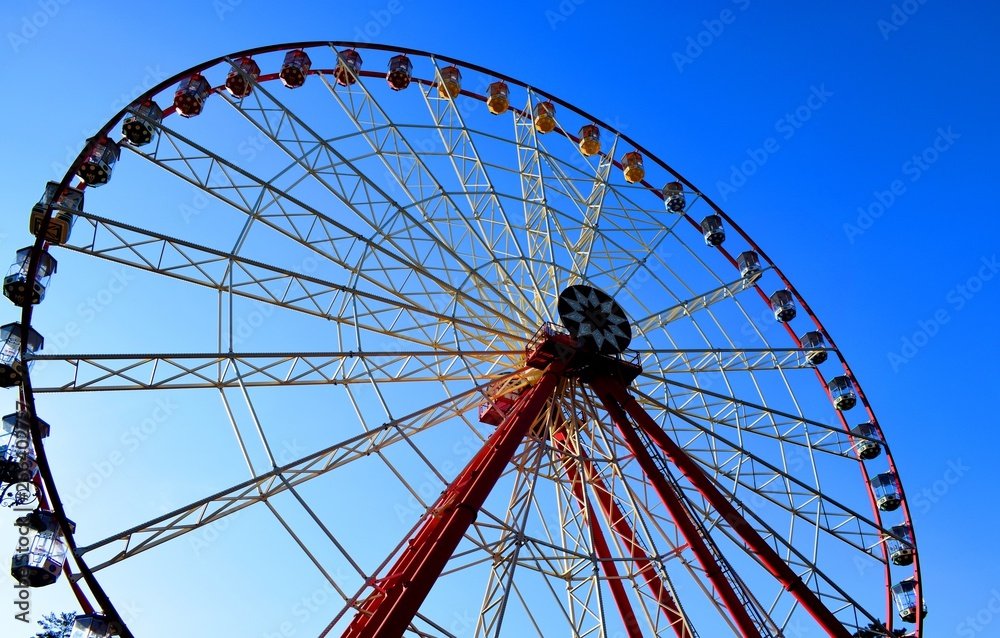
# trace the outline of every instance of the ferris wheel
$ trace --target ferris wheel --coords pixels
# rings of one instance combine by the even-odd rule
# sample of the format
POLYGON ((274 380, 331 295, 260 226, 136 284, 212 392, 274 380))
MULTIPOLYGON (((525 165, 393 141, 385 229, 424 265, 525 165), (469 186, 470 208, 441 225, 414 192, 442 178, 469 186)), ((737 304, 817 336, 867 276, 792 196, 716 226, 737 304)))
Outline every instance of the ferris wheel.
POLYGON ((107 122, 62 181, 49 183, 30 217, 36 242, 18 253, 3 290, 23 314, 1 329, 0 384, 21 390, 4 423, 2 492, 22 531, 11 573, 37 587, 68 579, 84 610, 73 636, 145 636, 195 616, 202 633, 220 616, 229 635, 409 636, 919 636, 924 613, 918 554, 906 499, 881 426, 840 350, 786 277, 728 215, 670 166, 615 129, 540 89, 451 57, 385 46, 314 42, 265 47, 207 61, 154 88, 107 122), (43 348, 45 325, 65 332, 56 348, 43 348), (56 305, 75 309, 72 322, 45 314, 56 305))

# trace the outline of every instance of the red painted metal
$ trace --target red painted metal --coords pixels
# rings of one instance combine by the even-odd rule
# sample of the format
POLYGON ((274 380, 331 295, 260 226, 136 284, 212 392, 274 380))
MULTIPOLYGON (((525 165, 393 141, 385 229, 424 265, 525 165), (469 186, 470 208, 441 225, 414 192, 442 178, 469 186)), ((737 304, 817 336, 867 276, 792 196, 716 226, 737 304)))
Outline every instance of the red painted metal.
MULTIPOLYGON (((622 541, 633 559, 646 584, 653 593, 658 605, 679 638, 693 638, 690 625, 679 612, 679 605, 657 572, 644 547, 640 544, 634 531, 590 459, 582 458, 581 462, 585 478, 596 496, 605 519, 622 541)), ((575 464, 569 463, 566 468, 575 487, 578 473, 575 464)), ((562 437, 557 435, 554 439, 559 450, 562 437)), ((596 548, 600 557, 600 547, 596 548)), ((597 526, 592 521, 591 526, 597 526)))
POLYGON ((748 546, 750 550, 761 563, 793 596, 829 636, 850 638, 851 634, 829 609, 821 603, 816 595, 744 518, 692 459, 667 435, 625 389, 621 384, 610 378, 600 378, 591 383, 605 402, 606 407, 620 411, 622 407, 636 423, 657 445, 670 460, 706 499, 748 546))
POLYGON ((85 614, 90 614, 94 613, 94 609, 77 582, 70 567, 68 559, 64 564, 63 569, 63 573, 68 581, 78 603, 85 614))
MULTIPOLYGON (((572 488, 572 492, 585 516, 587 524, 591 532, 597 557, 626 630, 628 638, 643 638, 633 608, 625 590, 623 582, 612 557, 610 549, 600 524, 592 517, 593 508, 584 490, 582 481, 574 459, 568 457, 560 464, 568 475, 572 488)), ((557 450, 566 451, 565 435, 561 432, 552 438, 557 450)))
POLYGON ((620 431, 630 449, 684 537, 702 568, 721 598, 725 607, 743 635, 748 638, 761 638, 761 634, 704 540, 675 491, 657 467, 619 403, 615 390, 625 390, 616 381, 607 377, 601 377, 590 381, 612 420, 620 431))
POLYGON ((492 434, 483 447, 439 498, 420 529, 386 575, 372 584, 373 591, 361 605, 356 615, 344 633, 343 638, 382 638, 402 636, 506 467, 547 401, 551 398, 563 367, 562 362, 554 362, 492 434))

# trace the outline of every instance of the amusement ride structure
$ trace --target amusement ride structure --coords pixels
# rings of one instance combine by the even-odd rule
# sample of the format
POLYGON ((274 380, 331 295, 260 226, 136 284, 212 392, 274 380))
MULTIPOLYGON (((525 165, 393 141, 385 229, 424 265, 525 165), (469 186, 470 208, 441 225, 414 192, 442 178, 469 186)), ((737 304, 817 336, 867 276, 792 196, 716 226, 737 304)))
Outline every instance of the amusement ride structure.
MULTIPOLYGON (((29 219, 35 243, 18 252, 3 289, 22 315, 2 328, 1 385, 21 390, 1 440, 3 502, 17 511, 19 538, 10 573, 35 588, 66 578, 82 605, 73 638, 144 635, 200 604, 184 583, 217 577, 253 594, 254 616, 280 619, 297 585, 328 593, 295 629, 324 636, 678 636, 921 636, 923 608, 918 554, 906 498, 882 428, 840 349, 786 277, 739 225, 673 168, 614 128, 541 90, 451 57, 378 45, 313 42, 264 47, 209 60, 156 86, 114 117, 93 137, 63 180, 49 183, 29 219), (46 354, 39 324, 57 257, 67 278, 102 265, 128 274, 80 315, 89 319, 78 340, 46 354), (109 463, 89 498, 79 498, 77 470, 55 460, 61 447, 100 460, 101 441, 138 421, 137 400, 167 405, 109 463), (147 592, 144 616, 130 619, 115 602, 147 592), (185 551, 209 530, 221 539, 207 551, 185 551), (228 567, 208 569, 208 554, 228 567), (146 502, 159 490, 166 505, 146 502)), ((215 610, 246 615, 248 602, 241 604, 206 600, 215 610)))

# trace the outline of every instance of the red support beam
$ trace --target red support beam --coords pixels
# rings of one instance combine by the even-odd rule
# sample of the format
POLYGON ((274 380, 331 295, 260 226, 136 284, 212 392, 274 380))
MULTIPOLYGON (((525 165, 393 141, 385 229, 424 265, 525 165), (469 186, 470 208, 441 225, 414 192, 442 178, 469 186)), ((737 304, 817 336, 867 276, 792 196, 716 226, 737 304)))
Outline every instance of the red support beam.
POLYGON ((636 423, 656 444, 671 461, 740 537, 759 561, 793 596, 829 636, 850 638, 851 634, 829 609, 822 603, 816 595, 746 520, 729 500, 686 452, 675 443, 635 400, 620 383, 613 379, 605 377, 594 381, 592 385, 606 403, 612 403, 616 409, 624 408, 636 423))
POLYGON ((611 522, 614 529, 636 559, 637 565, 648 587, 652 590, 659 605, 678 638, 694 638, 690 625, 680 612, 680 606, 656 571, 652 562, 648 559, 648 555, 640 544, 634 531, 600 476, 595 470, 589 459, 585 464, 585 470, 590 478, 591 484, 606 519, 611 522))
MULTIPOLYGON (((605 575, 615 603, 625 627, 628 638, 643 638, 635 614, 616 566, 612 559, 610 549, 599 523, 592 517, 593 509, 586 494, 574 459, 565 457, 561 465, 568 475, 572 488, 572 492, 585 516, 587 524, 592 534, 595 549, 601 568, 605 575)), ((564 434, 560 432, 552 438, 557 450, 566 451, 564 434)))
POLYGON ((621 433, 640 466, 678 527, 705 573, 721 598, 724 605, 745 638, 761 638, 761 634, 710 550, 675 491, 658 468, 614 395, 612 387, 622 388, 616 381, 603 377, 591 381, 591 385, 598 395, 609 415, 621 433))
MULTIPOLYGON (((639 571, 678 638, 692 638, 693 635, 689 624, 681 614, 679 605, 657 572, 645 549, 639 542, 634 531, 590 459, 583 458, 581 461, 586 479, 597 498, 605 519, 622 541, 634 560, 639 571)), ((570 465, 571 477, 577 473, 575 466, 570 465)), ((557 448, 561 438, 557 435, 557 448)))
POLYGON ((527 391, 486 442, 483 447, 445 491, 428 514, 421 528, 411 540, 387 574, 372 585, 374 590, 362 604, 343 635, 344 638, 393 638, 402 636, 470 526, 522 441, 552 395, 564 365, 558 361, 551 364, 532 389, 527 391))

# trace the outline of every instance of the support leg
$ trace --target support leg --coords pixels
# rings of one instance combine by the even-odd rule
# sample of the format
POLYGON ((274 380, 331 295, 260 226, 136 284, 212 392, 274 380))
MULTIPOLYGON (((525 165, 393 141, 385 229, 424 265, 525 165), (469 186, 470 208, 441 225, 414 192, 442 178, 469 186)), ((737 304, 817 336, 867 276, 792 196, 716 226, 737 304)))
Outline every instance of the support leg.
POLYGON ((393 638, 402 636, 490 493, 527 433, 552 395, 562 367, 554 362, 532 389, 526 392, 489 438, 484 446, 441 496, 417 533, 386 575, 373 584, 374 592, 366 599, 344 634, 343 638, 393 638))
POLYGON ((615 380, 596 379, 592 384, 607 411, 621 433, 644 473, 651 483, 687 542, 699 563, 721 598, 727 610, 743 635, 748 638, 760 638, 760 632, 700 533, 696 525, 691 520, 676 491, 656 466, 652 458, 608 386, 620 386, 615 380))
POLYGON ((829 609, 820 601, 818 597, 744 518, 687 453, 671 439, 625 389, 620 383, 610 378, 605 377, 593 381, 593 388, 619 411, 623 408, 636 423, 655 443, 671 461, 740 537, 754 555, 765 567, 793 596, 829 636, 849 638, 851 634, 829 609))
MULTIPOLYGON (((571 483, 573 495, 587 518, 586 522, 591 532, 596 553, 612 594, 613 599, 626 629, 628 638, 643 638, 631 604, 615 564, 612 560, 610 549, 602 529, 593 516, 594 511, 585 492, 579 471, 576 466, 574 459, 566 458, 561 465, 566 472, 571 483)), ((555 447, 561 451, 566 451, 565 435, 561 432, 552 438, 555 447)))

